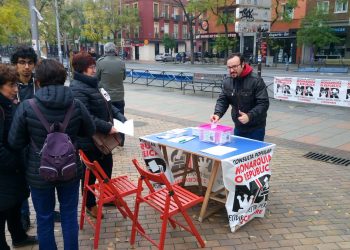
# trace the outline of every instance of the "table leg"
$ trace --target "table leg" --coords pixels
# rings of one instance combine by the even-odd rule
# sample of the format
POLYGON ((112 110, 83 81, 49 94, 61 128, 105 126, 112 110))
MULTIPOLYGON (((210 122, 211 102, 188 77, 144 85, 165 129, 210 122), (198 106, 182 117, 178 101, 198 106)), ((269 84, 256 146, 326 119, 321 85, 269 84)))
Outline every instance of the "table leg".
POLYGON ((187 174, 188 174, 189 166, 191 158, 191 154, 189 153, 185 153, 186 159, 184 168, 183 177, 181 183, 184 187, 185 186, 187 174))
POLYGON ((166 146, 161 146, 162 151, 164 159, 169 166, 169 164, 167 152, 166 146))
POLYGON ((203 189, 202 184, 201 177, 198 164, 198 156, 194 154, 192 156, 192 164, 194 165, 192 165, 197 175, 197 179, 199 188, 199 191, 202 196, 203 192, 203 189))
POLYGON ((199 216, 198 220, 201 222, 202 222, 205 217, 205 215, 210 197, 212 189, 213 186, 216 179, 218 170, 220 166, 220 162, 218 161, 214 161, 213 163, 214 165, 212 169, 208 185, 203 202, 199 216))

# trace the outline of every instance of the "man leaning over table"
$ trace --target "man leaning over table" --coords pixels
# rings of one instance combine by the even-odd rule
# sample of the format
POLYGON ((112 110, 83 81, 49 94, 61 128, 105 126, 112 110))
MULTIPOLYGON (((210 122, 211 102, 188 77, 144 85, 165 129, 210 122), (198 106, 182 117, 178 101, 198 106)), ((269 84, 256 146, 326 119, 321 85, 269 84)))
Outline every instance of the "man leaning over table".
POLYGON ((217 123, 231 105, 231 113, 232 119, 235 125, 234 133, 235 135, 252 139, 263 141, 265 136, 266 119, 269 106, 269 99, 266 86, 263 79, 258 77, 253 71, 253 69, 250 65, 246 64, 243 56, 239 53, 235 53, 230 56, 227 61, 227 66, 229 74, 228 78, 224 79, 222 91, 217 100, 214 112, 210 119, 212 123, 217 123))

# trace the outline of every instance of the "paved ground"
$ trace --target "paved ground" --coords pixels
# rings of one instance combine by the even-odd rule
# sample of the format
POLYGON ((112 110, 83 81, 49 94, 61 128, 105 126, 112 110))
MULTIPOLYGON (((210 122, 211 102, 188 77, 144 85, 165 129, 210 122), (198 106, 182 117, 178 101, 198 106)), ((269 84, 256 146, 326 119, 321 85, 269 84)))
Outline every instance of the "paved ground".
MULTIPOLYGON (((325 152, 350 159, 349 146, 349 122, 348 109, 316 106, 308 107, 297 104, 272 101, 269 116, 266 141, 276 143, 277 147, 272 162, 272 175, 268 208, 265 218, 255 219, 234 233, 230 232, 224 209, 201 223, 194 222, 206 242, 206 249, 222 250, 229 249, 350 249, 350 174, 349 167, 330 164, 307 159, 302 156, 309 151, 325 152), (301 138, 315 134, 321 140, 304 142, 301 138), (334 136, 334 141, 326 136, 329 132, 334 136)), ((196 125, 207 120, 212 111, 215 99, 201 94, 185 94, 169 89, 138 86, 126 84, 127 117, 135 120, 136 126, 135 137, 128 137, 125 148, 114 151, 114 175, 128 174, 135 182, 137 178, 136 170, 131 166, 131 159, 135 157, 141 159, 140 151, 138 147, 138 137, 144 135, 179 127, 196 125)), ((120 216, 115 209, 107 209, 101 231, 100 249, 130 249, 129 240, 131 223, 120 216)), ((178 229, 169 229, 166 242, 166 249, 198 249, 195 238, 178 229)), ((160 228, 160 221, 153 211, 144 207, 141 211, 141 223, 157 238, 160 228)), ((87 225, 80 233, 80 249, 93 249, 93 230, 87 225)), ((148 242, 138 237, 135 249, 153 249, 148 242)), ((59 249, 63 249, 60 224, 56 224, 56 232, 59 249)), ((30 232, 35 234, 35 211, 31 215, 33 226, 30 232)), ((196 207, 190 212, 196 220, 200 207, 196 207)), ((223 122, 231 125, 228 115, 223 122)), ((128 201, 133 208, 133 196, 128 201)), ((35 247, 22 249, 38 249, 35 247)))

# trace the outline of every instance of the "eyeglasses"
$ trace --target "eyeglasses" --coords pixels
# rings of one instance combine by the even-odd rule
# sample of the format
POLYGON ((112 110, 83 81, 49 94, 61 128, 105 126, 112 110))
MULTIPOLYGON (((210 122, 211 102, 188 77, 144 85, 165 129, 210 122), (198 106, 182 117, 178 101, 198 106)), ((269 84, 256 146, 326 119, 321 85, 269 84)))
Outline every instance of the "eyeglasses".
POLYGON ((94 70, 96 69, 96 66, 94 65, 92 65, 87 68, 94 70))
POLYGON ((240 64, 236 65, 227 66, 228 69, 236 69, 240 66, 242 65, 240 64))
POLYGON ((22 66, 28 65, 29 66, 33 66, 34 65, 34 61, 29 60, 29 61, 24 60, 20 60, 16 63, 22 66))

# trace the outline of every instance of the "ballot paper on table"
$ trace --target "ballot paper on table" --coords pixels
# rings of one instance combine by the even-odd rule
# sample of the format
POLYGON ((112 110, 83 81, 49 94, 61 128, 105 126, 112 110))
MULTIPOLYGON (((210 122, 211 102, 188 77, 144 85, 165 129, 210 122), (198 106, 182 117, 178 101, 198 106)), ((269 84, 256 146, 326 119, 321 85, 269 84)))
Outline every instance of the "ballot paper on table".
POLYGON ((127 135, 134 136, 134 125, 133 120, 128 120, 123 123, 121 121, 114 119, 113 118, 114 126, 118 132, 123 133, 127 135))
POLYGON ((222 146, 215 146, 213 147, 212 147, 202 150, 201 151, 208 154, 220 156, 227 154, 236 150, 238 149, 230 147, 222 146))
POLYGON ((196 138, 195 136, 180 136, 182 137, 178 137, 167 140, 175 143, 185 143, 192 140, 196 138))

